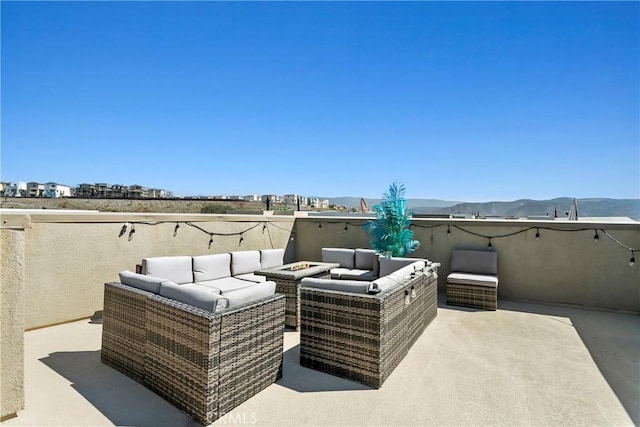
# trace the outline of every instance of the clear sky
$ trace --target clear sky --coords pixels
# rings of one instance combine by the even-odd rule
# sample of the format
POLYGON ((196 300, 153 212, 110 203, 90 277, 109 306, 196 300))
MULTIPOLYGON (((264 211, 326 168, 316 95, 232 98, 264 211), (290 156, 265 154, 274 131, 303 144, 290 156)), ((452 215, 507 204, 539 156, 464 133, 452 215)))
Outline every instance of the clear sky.
POLYGON ((575 197, 640 198, 640 2, 48 2, 1 2, 2 139, 0 180, 54 182, 71 186, 98 182, 164 188, 177 195, 260 194, 294 194, 325 196, 380 197, 395 180, 406 185, 406 197, 469 201, 481 201, 575 197))

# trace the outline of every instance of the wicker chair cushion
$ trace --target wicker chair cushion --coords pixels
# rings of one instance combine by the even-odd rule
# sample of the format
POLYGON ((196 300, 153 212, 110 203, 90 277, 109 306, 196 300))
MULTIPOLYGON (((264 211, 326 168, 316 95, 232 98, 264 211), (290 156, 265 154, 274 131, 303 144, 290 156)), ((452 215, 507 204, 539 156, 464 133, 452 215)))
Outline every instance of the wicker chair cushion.
POLYGON ((472 285, 489 287, 496 288, 498 285, 498 279, 496 276, 464 273, 463 273, 452 273, 447 276, 447 283, 460 284, 472 285))
POLYGON ((340 268, 336 268, 331 270, 331 274, 332 278, 346 280, 372 281, 378 278, 378 276, 374 274, 373 270, 347 269, 340 268))
POLYGON ((380 277, 386 276, 394 272, 403 267, 414 264, 413 270, 417 270, 422 269, 426 266, 426 260, 422 259, 414 258, 390 257, 391 258, 380 257, 379 260, 380 268, 379 273, 380 277))
POLYGON ((256 283, 261 283, 266 281, 267 280, 266 276, 257 275, 252 273, 247 273, 249 274, 243 274, 235 276, 235 278, 239 279, 256 283))
POLYGON ((284 264, 284 256, 285 250, 280 248, 275 249, 260 250, 260 259, 261 269, 271 268, 281 266, 284 264))
POLYGON ((160 290, 160 286, 162 282, 166 281, 166 279, 156 277, 147 275, 139 274, 126 270, 119 273, 120 282, 127 285, 153 293, 158 294, 160 290))
POLYGON ((355 268, 365 270, 372 270, 373 275, 377 277, 379 273, 379 265, 378 256, 373 249, 369 249, 355 248, 355 268))
POLYGON ((233 291, 240 289, 246 288, 254 285, 255 283, 250 281, 244 280, 234 277, 228 277, 209 281, 197 282, 198 285, 201 285, 216 289, 217 289, 222 293, 233 291))
POLYGON ((254 273, 256 271, 261 269, 260 258, 260 252, 257 250, 252 250, 248 251, 243 251, 231 252, 231 271, 233 276, 250 273, 254 273))
POLYGON ((319 278, 312 278, 308 277, 301 280, 301 287, 317 288, 329 290, 340 291, 355 293, 362 293, 360 294, 368 293, 373 287, 371 282, 352 280, 323 279, 319 278))
POLYGON ((265 281, 267 282, 252 284, 249 288, 239 289, 231 292, 223 293, 223 297, 228 303, 228 307, 231 308, 266 297, 274 295, 276 288, 276 283, 272 281, 265 281))
POLYGON ((339 263, 341 268, 353 269, 354 265, 355 249, 337 248, 322 248, 322 261, 330 263, 339 263))
POLYGON ((214 289, 210 289, 196 284, 183 284, 181 285, 167 281, 160 285, 160 295, 181 302, 209 311, 214 312, 227 306, 228 302, 218 293, 214 289))
POLYGON ((229 253, 224 253, 220 254, 217 254, 198 256, 193 257, 193 271, 195 282, 201 282, 218 279, 231 276, 231 268, 230 270, 231 256, 229 253))
POLYGON ((497 275, 497 252, 489 251, 467 250, 452 250, 451 267, 451 272, 463 272, 479 274, 493 275, 497 275))
POLYGON ((193 283, 192 257, 188 256, 168 256, 166 257, 162 257, 146 258, 142 260, 143 270, 143 274, 162 278, 178 284, 193 283))

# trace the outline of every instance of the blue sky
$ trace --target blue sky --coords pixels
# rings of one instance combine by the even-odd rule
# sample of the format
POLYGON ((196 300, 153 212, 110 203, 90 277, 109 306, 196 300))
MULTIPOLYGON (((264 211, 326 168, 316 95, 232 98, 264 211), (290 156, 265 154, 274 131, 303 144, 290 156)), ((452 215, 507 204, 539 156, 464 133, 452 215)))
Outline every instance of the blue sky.
POLYGON ((83 183, 135 184, 168 189, 178 195, 257 194, 380 197, 395 180, 406 185, 406 197, 472 201, 589 197, 640 198, 640 3, 634 2, 103 2, 1 2, 2 37, 2 100, 1 181, 53 181, 73 186, 83 183))

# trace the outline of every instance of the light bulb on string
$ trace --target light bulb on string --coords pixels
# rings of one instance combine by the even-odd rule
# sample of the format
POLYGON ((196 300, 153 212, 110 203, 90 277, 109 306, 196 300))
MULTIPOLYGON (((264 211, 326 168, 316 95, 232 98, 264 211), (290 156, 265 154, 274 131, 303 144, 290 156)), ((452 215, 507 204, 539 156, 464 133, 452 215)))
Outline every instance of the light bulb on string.
POLYGON ((176 223, 176 225, 174 229, 173 236, 174 237, 176 237, 179 229, 180 227, 179 223, 176 223))
POLYGON ((318 228, 322 228, 322 223, 318 223, 318 228))
POLYGON ((122 237, 126 232, 127 228, 129 224, 130 223, 125 223, 122 227, 120 233, 119 232, 119 237, 122 237))
POLYGON ((598 242, 599 240, 599 236, 597 230, 598 229, 593 230, 595 231, 594 238, 594 242, 598 242))
POLYGON ((450 227, 451 226, 447 225, 447 234, 450 235, 451 233, 450 227))
POLYGON ((634 252, 636 251, 632 250, 631 251, 631 257, 629 261, 629 265, 632 266, 635 264, 635 257, 634 252))
POLYGON ((492 250, 493 246, 492 248, 491 238, 489 238, 488 247, 489 250, 492 250))
POLYGON ((242 243, 244 239, 243 238, 242 234, 240 234, 239 245, 239 247, 242 243))
POLYGON ((262 231, 263 235, 264 233, 267 228, 267 224, 265 223, 264 222, 262 231))
POLYGON ((345 224, 344 231, 347 232, 348 231, 348 227, 346 222, 345 224))
POLYGON ((539 228, 536 229, 535 239, 537 240, 541 239, 540 238, 539 228))
POLYGON ((210 239, 208 244, 208 248, 210 249, 213 243, 213 234, 210 234, 210 239))

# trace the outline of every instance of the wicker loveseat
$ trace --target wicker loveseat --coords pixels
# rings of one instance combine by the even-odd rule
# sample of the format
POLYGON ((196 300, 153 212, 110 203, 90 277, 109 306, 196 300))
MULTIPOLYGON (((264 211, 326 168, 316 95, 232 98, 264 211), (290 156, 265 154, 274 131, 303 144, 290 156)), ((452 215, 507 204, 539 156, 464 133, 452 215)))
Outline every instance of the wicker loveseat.
POLYGON ((115 282, 105 284, 101 359, 106 364, 133 378, 169 401, 202 424, 209 424, 277 380, 281 376, 285 309, 285 297, 275 293, 275 283, 267 281, 225 293, 192 284, 179 285, 165 281, 157 285, 167 290, 161 295, 153 279, 136 276, 130 273, 124 276, 139 287, 115 282), (175 295, 180 301, 166 295, 175 295))
MULTIPOLYGON (((416 261, 372 282, 328 280, 321 284, 322 279, 303 279, 301 290, 301 319, 300 362, 302 366, 322 371, 373 387, 379 388, 408 352, 411 347, 437 314, 437 269, 440 265, 424 260, 416 261)), ((406 260, 397 263, 401 266, 406 260)))

